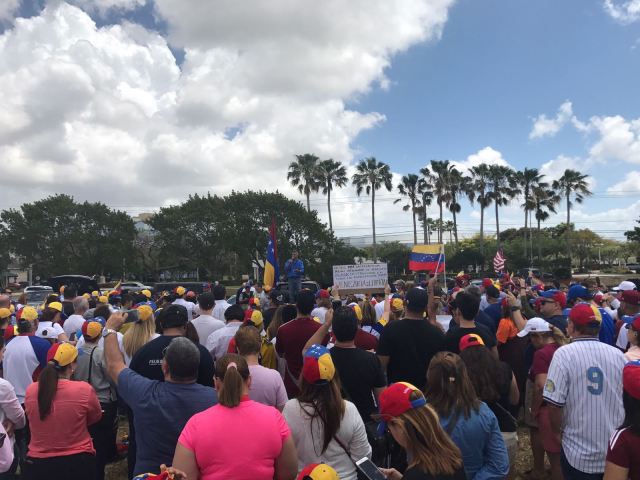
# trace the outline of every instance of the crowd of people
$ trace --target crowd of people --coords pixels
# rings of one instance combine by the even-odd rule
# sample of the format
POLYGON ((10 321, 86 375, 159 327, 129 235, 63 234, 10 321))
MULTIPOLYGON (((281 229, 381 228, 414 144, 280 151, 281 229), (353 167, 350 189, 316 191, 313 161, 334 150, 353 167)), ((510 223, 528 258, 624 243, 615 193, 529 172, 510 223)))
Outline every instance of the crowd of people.
POLYGON ((462 273, 442 285, 436 276, 420 283, 397 281, 379 292, 341 293, 338 285, 315 292, 300 287, 305 264, 296 257, 285 266, 292 292, 288 303, 281 293, 249 284, 238 290, 235 303, 228 303, 226 288, 219 283, 199 295, 180 286, 169 292, 94 292, 78 295, 73 286, 64 287, 36 307, 0 294, 0 362, 0 478, 104 480, 106 464, 127 452, 128 478, 327 480, 377 479, 437 480, 542 479, 640 479, 640 458, 633 455, 640 442, 640 290, 628 280, 610 289, 589 280, 564 286, 506 274, 474 284, 462 273), (515 461, 523 425, 528 429, 532 460, 528 472, 516 471, 515 461), (126 441, 118 431, 126 421, 129 429, 126 441))

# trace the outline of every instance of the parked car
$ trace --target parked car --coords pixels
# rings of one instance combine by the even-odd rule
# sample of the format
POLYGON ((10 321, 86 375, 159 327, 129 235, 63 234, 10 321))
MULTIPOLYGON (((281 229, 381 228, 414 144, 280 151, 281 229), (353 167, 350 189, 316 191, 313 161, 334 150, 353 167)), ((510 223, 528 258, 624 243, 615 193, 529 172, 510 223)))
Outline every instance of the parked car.
POLYGON ((46 291, 50 293, 53 293, 53 288, 47 285, 32 285, 34 286, 29 286, 25 287, 24 292, 26 294, 32 292, 46 291))
POLYGON ((211 282, 198 282, 186 281, 184 282, 159 282, 154 284, 153 290, 156 292, 168 291, 173 292, 178 286, 182 286, 188 291, 193 291, 198 294, 199 294, 205 291, 210 291, 211 287, 211 282))
POLYGON ((76 288, 78 295, 82 295, 85 293, 90 293, 94 291, 100 291, 98 284, 94 278, 81 275, 59 275, 61 276, 50 277, 46 283, 52 288, 55 293, 59 292, 60 286, 72 286, 76 288))
MULTIPOLYGON (((277 292, 277 293, 282 295, 285 303, 290 301, 289 298, 289 290, 287 282, 278 282, 275 287, 273 291, 277 292)), ((313 281, 302 281, 302 289, 306 289, 310 290, 315 293, 320 290, 320 286, 317 282, 313 281)))
POLYGON ((27 300, 26 304, 30 306, 37 307, 44 303, 44 302, 49 295, 53 293, 52 289, 47 290, 33 290, 25 293, 27 300))
POLYGON ((125 293, 128 292, 138 292, 145 289, 152 291, 153 287, 145 285, 141 282, 135 281, 125 281, 120 284, 121 291, 125 293))
POLYGON ((546 272, 542 272, 537 268, 525 268, 519 269, 516 273, 517 276, 525 278, 528 278, 530 271, 535 277, 545 281, 551 281, 555 279, 555 276, 551 273, 546 272))
POLYGON ((636 263, 632 263, 630 264, 626 264, 626 268, 634 272, 635 273, 640 273, 640 264, 636 263))

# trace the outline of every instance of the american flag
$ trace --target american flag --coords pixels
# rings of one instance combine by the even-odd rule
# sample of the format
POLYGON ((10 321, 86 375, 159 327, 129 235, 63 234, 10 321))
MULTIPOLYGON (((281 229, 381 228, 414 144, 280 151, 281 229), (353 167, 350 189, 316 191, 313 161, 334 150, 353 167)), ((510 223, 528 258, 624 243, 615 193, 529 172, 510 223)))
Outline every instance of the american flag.
POLYGON ((506 260, 503 253, 502 249, 501 249, 497 251, 493 261, 494 270, 496 273, 500 273, 504 270, 505 266, 505 262, 506 260))

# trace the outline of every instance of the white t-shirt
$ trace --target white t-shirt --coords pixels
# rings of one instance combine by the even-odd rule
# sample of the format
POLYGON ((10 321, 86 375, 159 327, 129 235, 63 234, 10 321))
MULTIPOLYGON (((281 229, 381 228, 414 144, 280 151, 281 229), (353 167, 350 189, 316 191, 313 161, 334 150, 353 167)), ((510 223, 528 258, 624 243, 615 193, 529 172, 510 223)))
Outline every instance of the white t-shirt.
POLYGON ((608 442, 612 434, 621 424, 624 418, 624 410, 622 400, 622 373, 625 363, 624 355, 616 348, 600 342, 595 338, 576 338, 568 345, 559 348, 555 353, 551 362, 544 390, 544 399, 551 404, 562 408, 563 418, 562 448, 570 465, 576 469, 586 473, 604 473, 608 442))
POLYGON ((3 361, 3 374, 5 379, 10 382, 20 403, 23 404, 27 387, 33 382, 33 373, 39 367, 44 368, 47 362, 46 358, 50 345, 47 341, 39 337, 33 336, 21 335, 14 338, 7 344, 3 361))
POLYGON ((230 340, 234 337, 237 331, 242 324, 242 322, 234 321, 215 331, 207 338, 205 346, 213 356, 214 360, 218 359, 225 355, 227 352, 230 340))
MULTIPOLYGON (((307 465, 315 463, 324 463, 329 464, 337 471, 338 477, 342 480, 356 480, 357 476, 355 464, 352 459, 360 459, 364 457, 371 457, 372 450, 368 442, 365 427, 359 412, 353 403, 345 401, 345 412, 336 436, 351 453, 351 459, 335 439, 330 442, 325 452, 321 454, 323 445, 323 429, 318 417, 312 421, 302 409, 297 399, 292 399, 287 402, 282 412, 289 426, 298 454, 298 471, 300 471, 307 465)), ((307 410, 312 407, 306 405, 307 410)))
POLYGON ((381 319, 384 312, 384 301, 383 301, 376 303, 376 305, 374 307, 376 315, 376 320, 378 321, 381 319))
POLYGON ((623 325, 620 329, 617 339, 616 344, 617 347, 623 350, 626 350, 629 345, 628 338, 628 330, 627 325, 623 325))
POLYGON ((84 318, 82 315, 72 314, 64 323, 63 328, 64 332, 70 340, 72 338, 72 334, 77 333, 77 331, 81 329, 86 320, 84 318))
POLYGON ((193 318, 193 314, 195 306, 195 304, 191 302, 189 302, 181 298, 177 298, 172 304, 184 306, 187 310, 188 314, 188 319, 190 322, 193 318))
POLYGON ((35 335, 42 338, 57 339, 60 335, 65 333, 62 327, 58 323, 54 323, 45 321, 38 324, 38 328, 35 335))
POLYGON ((212 333, 224 327, 226 323, 209 315, 201 315, 191 321, 198 333, 199 339, 199 343, 204 346, 206 346, 207 340, 212 333))
POLYGON ((320 321, 321 324, 324 324, 325 320, 325 316, 328 309, 325 307, 318 307, 314 309, 313 309, 311 313, 311 318, 317 317, 320 321))
POLYGON ((214 308, 212 312, 213 317, 221 320, 225 320, 224 314, 227 308, 229 308, 230 304, 224 299, 220 300, 216 300, 214 308))

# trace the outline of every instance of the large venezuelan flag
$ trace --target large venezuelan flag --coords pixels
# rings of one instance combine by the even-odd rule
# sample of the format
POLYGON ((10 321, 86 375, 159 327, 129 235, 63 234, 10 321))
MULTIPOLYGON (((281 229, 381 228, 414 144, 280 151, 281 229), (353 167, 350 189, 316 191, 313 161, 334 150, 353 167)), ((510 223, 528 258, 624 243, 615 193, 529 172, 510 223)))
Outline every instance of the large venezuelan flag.
POLYGON ((277 258, 277 250, 276 229, 275 218, 272 218, 272 223, 269 229, 269 240, 267 248, 266 258, 264 270, 263 286, 270 288, 274 288, 279 278, 279 270, 277 258))
POLYGON ((412 250, 409 261, 409 270, 414 271, 427 271, 433 273, 441 273, 445 271, 445 257, 443 245, 439 244, 433 244, 431 245, 415 245, 412 250))

